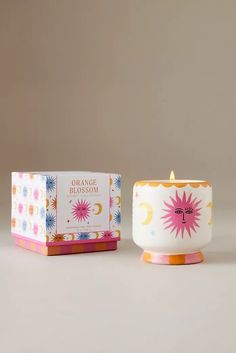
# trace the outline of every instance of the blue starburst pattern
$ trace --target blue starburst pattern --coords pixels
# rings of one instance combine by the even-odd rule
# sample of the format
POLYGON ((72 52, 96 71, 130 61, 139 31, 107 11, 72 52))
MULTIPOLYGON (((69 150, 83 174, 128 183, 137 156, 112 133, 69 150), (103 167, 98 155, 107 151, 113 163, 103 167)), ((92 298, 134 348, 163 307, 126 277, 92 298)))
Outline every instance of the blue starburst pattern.
POLYGON ((23 231, 26 231, 27 227, 27 222, 25 219, 22 224, 22 227, 23 231))
POLYGON ((46 208, 42 207, 41 206, 40 213, 41 218, 44 218, 45 216, 45 209, 46 208))
POLYGON ((47 230, 51 230, 55 225, 55 216, 51 214, 47 214, 46 219, 46 226, 47 230))
POLYGON ((115 178, 114 183, 116 187, 116 188, 121 189, 121 176, 119 175, 115 178))
POLYGON ((28 190, 26 186, 24 186, 23 189, 23 196, 26 197, 27 197, 28 194, 28 190))
POLYGON ((56 181, 54 177, 50 176, 47 176, 46 184, 46 188, 48 192, 50 192, 54 190, 56 185, 56 181))
POLYGON ((121 221, 121 212, 119 210, 115 213, 114 217, 115 223, 118 225, 120 225, 121 221))
POLYGON ((88 232, 80 232, 82 233, 78 233, 77 238, 79 240, 85 240, 90 239, 90 236, 88 232))

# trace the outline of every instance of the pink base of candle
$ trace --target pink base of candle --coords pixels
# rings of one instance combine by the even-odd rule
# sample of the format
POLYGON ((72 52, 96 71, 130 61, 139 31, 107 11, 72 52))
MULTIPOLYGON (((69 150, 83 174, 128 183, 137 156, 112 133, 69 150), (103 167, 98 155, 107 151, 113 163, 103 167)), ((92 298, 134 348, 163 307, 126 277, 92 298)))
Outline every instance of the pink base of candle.
POLYGON ((75 243, 70 244, 70 242, 64 242, 64 245, 59 245, 47 246, 46 243, 42 243, 38 241, 34 241, 33 239, 28 239, 14 234, 15 241, 16 245, 24 248, 41 254, 50 256, 51 255, 60 255, 77 253, 94 252, 113 250, 117 250, 117 241, 110 241, 102 242, 88 243, 78 244, 80 243, 74 244, 75 243))
POLYGON ((168 255, 156 253, 154 252, 144 251, 141 257, 141 260, 145 262, 156 264, 169 265, 181 265, 194 264, 202 262, 204 260, 203 253, 199 252, 188 254, 168 255))

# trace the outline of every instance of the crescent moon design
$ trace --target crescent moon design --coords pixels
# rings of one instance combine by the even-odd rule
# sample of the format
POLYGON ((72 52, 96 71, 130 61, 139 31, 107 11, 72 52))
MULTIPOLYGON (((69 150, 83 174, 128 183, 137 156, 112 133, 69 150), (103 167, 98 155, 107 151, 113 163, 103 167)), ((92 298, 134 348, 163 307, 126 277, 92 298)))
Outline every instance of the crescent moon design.
POLYGON ((98 239, 99 237, 99 232, 94 232, 90 233, 91 235, 91 239, 98 239))
POLYGON ((38 206, 35 206, 35 214, 38 215, 38 206))
POLYGON ((115 233, 116 236, 119 237, 120 237, 120 230, 116 230, 115 233))
POLYGON ((208 221, 208 225, 212 225, 213 221, 212 220, 212 213, 213 203, 211 202, 210 201, 207 205, 208 208, 210 208, 211 212, 210 220, 208 221))
POLYGON ((116 205, 120 205, 121 201, 121 197, 119 196, 117 196, 116 195, 115 200, 116 205))
POLYGON ((151 223, 153 216, 153 210, 152 206, 149 203, 143 202, 140 205, 140 207, 142 207, 146 209, 147 213, 146 212, 146 217, 142 222, 143 225, 147 225, 151 223))
POLYGON ((102 204, 100 203, 96 203, 93 205, 98 207, 97 211, 94 211, 94 215, 97 215, 101 214, 102 210, 102 204))

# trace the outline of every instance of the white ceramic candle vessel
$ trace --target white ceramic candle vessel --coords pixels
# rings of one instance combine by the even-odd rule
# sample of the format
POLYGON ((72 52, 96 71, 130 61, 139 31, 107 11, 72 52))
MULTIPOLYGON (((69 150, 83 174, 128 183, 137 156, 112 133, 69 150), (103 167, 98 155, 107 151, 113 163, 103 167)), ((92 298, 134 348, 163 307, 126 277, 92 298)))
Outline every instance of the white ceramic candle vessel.
POLYGON ((196 180, 148 180, 135 182, 133 192, 133 238, 135 243, 144 250, 142 256, 142 260, 153 263, 162 264, 188 264, 197 263, 203 261, 203 257, 201 250, 211 241, 212 235, 212 188, 210 183, 206 181, 196 180))

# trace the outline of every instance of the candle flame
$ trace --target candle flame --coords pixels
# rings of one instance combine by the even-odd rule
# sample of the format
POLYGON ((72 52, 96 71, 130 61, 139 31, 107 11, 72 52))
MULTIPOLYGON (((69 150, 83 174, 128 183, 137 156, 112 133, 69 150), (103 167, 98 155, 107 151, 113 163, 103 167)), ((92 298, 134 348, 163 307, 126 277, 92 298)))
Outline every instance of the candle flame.
POLYGON ((170 178, 169 176, 170 181, 175 181, 175 175, 173 169, 170 174, 170 178))

